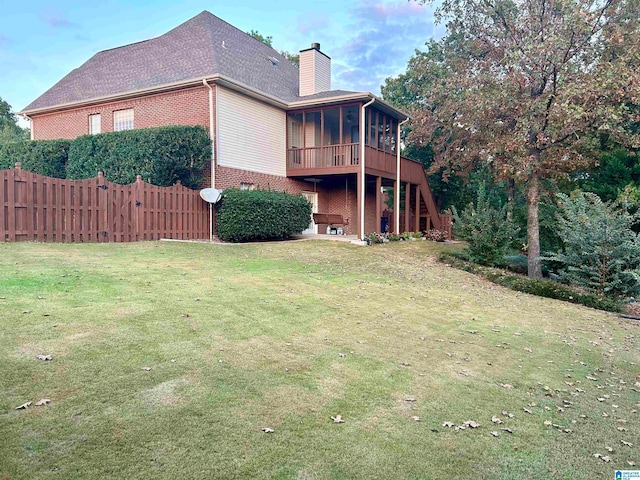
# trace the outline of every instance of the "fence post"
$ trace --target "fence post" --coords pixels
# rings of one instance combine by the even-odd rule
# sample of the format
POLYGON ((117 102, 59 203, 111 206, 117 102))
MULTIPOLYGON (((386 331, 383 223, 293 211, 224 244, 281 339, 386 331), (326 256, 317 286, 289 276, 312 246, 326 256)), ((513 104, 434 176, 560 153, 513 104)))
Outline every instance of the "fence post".
POLYGON ((109 200, 103 172, 98 172, 98 178, 97 183, 100 212, 98 216, 101 220, 98 230, 99 242, 108 242, 109 240, 109 200))
POLYGON ((144 239, 144 234, 141 239, 140 232, 140 212, 144 207, 142 204, 143 193, 144 189, 144 183, 142 179, 141 175, 137 175, 134 190, 134 199, 133 197, 134 205, 133 204, 134 212, 134 231, 135 241, 140 241, 138 240, 144 239))

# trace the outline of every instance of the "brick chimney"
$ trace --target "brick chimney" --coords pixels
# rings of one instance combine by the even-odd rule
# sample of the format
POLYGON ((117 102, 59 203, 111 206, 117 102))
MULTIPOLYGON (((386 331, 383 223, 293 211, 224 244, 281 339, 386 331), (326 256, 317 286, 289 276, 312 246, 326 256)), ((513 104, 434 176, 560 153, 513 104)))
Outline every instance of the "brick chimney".
POLYGON ((300 51, 299 75, 299 95, 302 96, 312 95, 321 92, 331 90, 331 58, 321 52, 319 43, 312 43, 311 48, 300 51))

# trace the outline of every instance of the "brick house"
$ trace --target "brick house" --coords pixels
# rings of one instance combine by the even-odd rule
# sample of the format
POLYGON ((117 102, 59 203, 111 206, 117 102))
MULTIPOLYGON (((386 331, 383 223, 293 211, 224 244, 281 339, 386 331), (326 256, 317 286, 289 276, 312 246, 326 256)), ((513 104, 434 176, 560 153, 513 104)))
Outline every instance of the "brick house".
MULTIPOLYGON (((398 194, 391 223, 394 231, 444 227, 445 218, 437 212, 422 165, 400 156, 398 139, 401 125, 408 116, 370 93, 331 89, 331 60, 316 43, 301 51, 299 68, 273 49, 204 10, 198 15, 159 37, 100 52, 71 72, 19 113, 31 120, 31 135, 34 140, 68 138, 105 132, 179 124, 206 126, 213 143, 209 185, 219 189, 231 187, 272 189, 302 194, 311 201, 315 212, 340 214, 346 223, 344 230, 361 238, 368 233, 379 230, 383 205, 381 187, 403 185, 406 193, 403 207, 398 194)), ((326 226, 312 224, 307 232, 323 232, 326 226)))

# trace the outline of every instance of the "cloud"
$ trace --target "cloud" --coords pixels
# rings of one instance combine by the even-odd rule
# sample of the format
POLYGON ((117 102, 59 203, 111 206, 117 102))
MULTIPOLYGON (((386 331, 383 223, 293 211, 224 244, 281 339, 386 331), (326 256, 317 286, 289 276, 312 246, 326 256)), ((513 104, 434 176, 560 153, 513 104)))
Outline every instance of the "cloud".
POLYGON ((387 77, 396 75, 405 70, 408 59, 413 55, 415 49, 423 46, 436 32, 432 8, 421 5, 414 1, 400 0, 376 0, 372 3, 361 0, 350 11, 351 20, 346 27, 344 42, 334 56, 334 76, 338 87, 351 90, 371 91, 378 94, 380 86, 387 77))
POLYGON ((46 9, 48 10, 43 10, 40 14, 41 19, 49 26, 51 30, 66 29, 76 29, 80 28, 79 24, 71 21, 61 12, 57 10, 53 9, 46 9))

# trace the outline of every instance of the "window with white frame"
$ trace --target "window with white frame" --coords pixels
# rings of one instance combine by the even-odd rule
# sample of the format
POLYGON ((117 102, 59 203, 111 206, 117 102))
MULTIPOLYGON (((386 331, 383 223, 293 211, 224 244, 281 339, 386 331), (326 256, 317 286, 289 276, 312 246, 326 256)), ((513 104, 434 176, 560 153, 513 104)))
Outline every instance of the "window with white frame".
POLYGON ((127 109, 125 110, 119 110, 113 112, 113 130, 116 131, 130 130, 134 128, 134 109, 127 109))
POLYGON ((255 184, 251 183, 240 182, 240 190, 255 190, 255 184))
POLYGON ((90 135, 99 134, 101 133, 101 115, 99 114, 93 114, 89 115, 89 133, 90 135))

